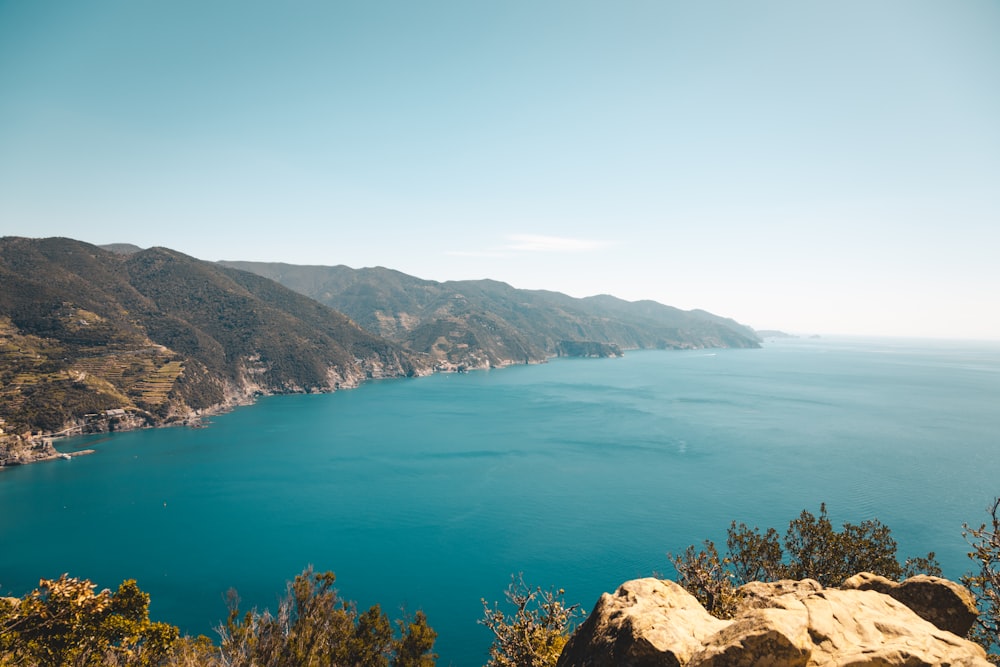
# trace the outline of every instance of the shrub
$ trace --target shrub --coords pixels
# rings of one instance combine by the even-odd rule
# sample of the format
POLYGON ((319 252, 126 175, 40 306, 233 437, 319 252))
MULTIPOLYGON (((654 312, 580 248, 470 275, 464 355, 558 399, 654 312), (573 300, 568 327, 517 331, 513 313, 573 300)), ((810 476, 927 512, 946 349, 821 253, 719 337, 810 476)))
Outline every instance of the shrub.
POLYGON ((112 667, 289 667, 331 665, 350 665, 356 667, 433 667, 437 656, 431 652, 437 635, 422 612, 396 621, 397 634, 378 604, 359 614, 354 603, 340 600, 333 586, 335 578, 332 572, 314 573, 310 567, 291 582, 275 617, 267 611, 240 613, 238 595, 230 591, 228 621, 219 629, 222 640, 218 648, 206 636, 178 638, 178 628, 164 623, 150 623, 148 616, 149 597, 131 579, 122 583, 114 594, 107 590, 95 593, 93 582, 63 576, 56 580, 42 580, 38 589, 20 599, 0 598, 0 666, 77 667, 105 666, 112 667))
POLYGON ((89 581, 69 577, 65 574, 55 580, 41 580, 39 588, 15 602, 5 602, 0 611, 0 650, 4 659, 16 664, 38 665, 44 667, 115 665, 143 667, 160 664, 179 635, 177 628, 166 624, 149 622, 148 613, 149 596, 140 590, 133 579, 123 582, 114 594, 105 589, 98 593, 94 592, 95 585, 89 581))
POLYGON ((574 618, 580 616, 579 605, 565 605, 563 589, 544 591, 540 588, 530 588, 520 575, 513 578, 505 594, 506 599, 514 608, 514 615, 508 616, 496 602, 492 607, 483 598, 484 616, 479 622, 493 633, 494 639, 490 647, 487 667, 549 667, 555 665, 562 650, 568 640, 574 618))
POLYGON ((228 597, 229 615, 226 624, 220 627, 222 663, 228 667, 270 667, 326 665, 352 665, 358 667, 423 667, 433 665, 437 656, 431 653, 436 634, 426 623, 426 617, 420 612, 410 621, 396 621, 401 636, 395 637, 389 620, 377 604, 359 614, 354 603, 341 600, 333 586, 336 577, 332 572, 314 573, 310 566, 289 583, 285 597, 280 601, 277 613, 251 611, 241 614, 238 595, 231 590, 228 597))
POLYGON ((165 667, 222 667, 218 649, 207 636, 201 635, 196 638, 182 637, 174 642, 165 663, 165 667))
POLYGON ((970 543, 973 550, 967 554, 976 565, 978 571, 962 576, 962 582, 974 593, 980 612, 977 622, 970 634, 970 638, 993 651, 989 659, 996 664, 1000 664, 1000 593, 1000 498, 996 498, 988 509, 990 524, 982 523, 977 529, 963 523, 963 535, 970 543))
POLYGON ((895 580, 921 572, 941 576, 941 570, 932 551, 923 557, 911 558, 901 565, 896 557, 897 546, 889 528, 875 518, 858 524, 844 523, 840 532, 835 530, 828 516, 825 504, 821 504, 818 517, 805 510, 791 521, 781 544, 776 530, 770 527, 763 533, 758 528, 732 522, 727 535, 728 554, 721 559, 712 541, 706 541, 704 550, 696 551, 692 545, 680 556, 668 555, 678 574, 678 582, 696 597, 711 614, 727 619, 735 610, 738 602, 736 590, 738 586, 755 580, 766 581, 812 578, 825 586, 837 586, 845 579, 860 572, 869 572, 895 580))
POLYGON ((720 558, 714 543, 710 540, 705 540, 703 550, 697 552, 694 546, 689 546, 681 556, 671 558, 678 575, 677 582, 695 597, 709 613, 719 618, 731 618, 737 607, 738 598, 733 581, 735 576, 731 569, 733 562, 730 558, 720 558))

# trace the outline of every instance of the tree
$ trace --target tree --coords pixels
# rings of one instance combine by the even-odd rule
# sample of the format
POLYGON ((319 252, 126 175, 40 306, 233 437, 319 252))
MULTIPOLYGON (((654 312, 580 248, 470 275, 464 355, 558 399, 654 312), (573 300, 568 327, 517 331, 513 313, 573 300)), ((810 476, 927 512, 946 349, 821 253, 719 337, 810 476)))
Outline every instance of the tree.
MULTIPOLYGON (((834 531, 824 502, 820 507, 820 517, 815 517, 804 509, 799 517, 791 522, 784 542, 788 560, 785 576, 792 579, 813 578, 826 587, 839 585, 843 580, 860 572, 869 572, 895 580, 901 579, 905 571, 896 556, 897 546, 889 528, 876 519, 866 520, 859 524, 844 523, 842 532, 834 531)), ((935 569, 934 553, 922 559, 935 569)), ((941 574, 938 567, 934 573, 941 574)))
POLYGON ((719 618, 731 618, 736 609, 738 598, 733 582, 735 574, 729 569, 733 562, 728 558, 720 558, 714 543, 710 540, 705 540, 703 550, 697 552, 693 545, 687 547, 685 553, 677 557, 668 554, 678 574, 677 582, 695 597, 708 612, 719 618))
POLYGON ((580 615, 579 605, 565 605, 563 589, 543 591, 540 587, 532 589, 523 581, 523 574, 513 578, 504 595, 509 603, 514 606, 514 613, 509 617, 496 602, 492 607, 483 598, 484 617, 478 622, 490 629, 494 636, 489 652, 490 657, 486 667, 550 667, 555 665, 562 650, 568 640, 573 620, 580 615))
POLYGON ((394 667, 432 667, 435 663, 437 655, 431 652, 436 638, 437 634, 427 623, 425 614, 418 610, 412 619, 400 619, 396 621, 400 637, 396 645, 396 656, 392 663, 394 667))
POLYGON ((279 603, 277 613, 251 611, 241 614, 238 595, 231 590, 228 597, 229 613, 227 623, 220 627, 222 663, 228 667, 286 667, 333 665, 351 665, 357 667, 389 667, 390 663, 404 667, 430 667, 438 657, 431 652, 436 635, 420 611, 412 622, 396 621, 401 636, 395 638, 390 620, 377 604, 359 614, 354 602, 341 600, 333 586, 336 576, 331 572, 315 573, 310 566, 289 583, 285 596, 279 603))
POLYGON ((923 557, 909 558, 902 566, 897 559, 897 546, 889 528, 875 518, 858 524, 844 523, 840 532, 834 528, 828 516, 825 504, 821 504, 819 517, 805 510, 790 522, 781 545, 777 530, 769 527, 763 534, 759 528, 732 521, 727 536, 728 555, 720 557, 713 543, 707 540, 701 552, 690 546, 678 557, 668 554, 678 574, 678 582, 696 597, 710 613, 721 618, 728 618, 738 606, 737 587, 748 582, 811 578, 826 586, 837 586, 845 579, 860 572, 869 572, 895 580, 921 572, 939 576, 941 571, 932 551, 923 557))
POLYGON ((779 579, 785 576, 785 567, 782 561, 782 551, 777 531, 771 527, 762 535, 757 527, 751 529, 744 523, 737 524, 733 520, 727 534, 727 545, 729 557, 736 580, 744 583, 752 581, 769 581, 779 579))
POLYGON ((978 571, 962 576, 962 583, 972 591, 976 599, 980 612, 976 625, 970 633, 970 638, 980 643, 992 652, 989 659, 996 664, 1000 664, 1000 603, 1000 498, 996 498, 987 509, 990 523, 982 523, 977 529, 963 523, 963 535, 973 548, 967 555, 976 565, 978 571))
POLYGON ((193 638, 185 636, 176 640, 171 648, 169 655, 165 663, 165 667, 221 667, 220 657, 218 649, 209 638, 203 635, 193 638))
POLYGON ((41 580, 38 588, 15 603, 7 602, 0 610, 0 650, 16 664, 24 663, 48 667, 104 665, 109 664, 143 667, 159 664, 166 657, 178 635, 178 629, 167 624, 150 622, 148 615, 149 596, 138 588, 134 580, 127 580, 113 593, 105 589, 96 594, 93 582, 73 578, 64 574, 56 580, 41 580))

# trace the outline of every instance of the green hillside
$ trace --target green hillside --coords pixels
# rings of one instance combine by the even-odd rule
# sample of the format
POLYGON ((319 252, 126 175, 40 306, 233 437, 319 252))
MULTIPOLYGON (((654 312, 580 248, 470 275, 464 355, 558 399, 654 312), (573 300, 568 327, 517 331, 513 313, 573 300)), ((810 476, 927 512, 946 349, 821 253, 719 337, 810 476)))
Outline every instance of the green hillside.
POLYGON ((685 311, 649 301, 631 303, 605 295, 578 300, 556 292, 520 290, 492 280, 444 282, 422 280, 385 268, 361 269, 239 262, 208 263, 165 248, 142 249, 122 243, 104 248, 73 240, 5 237, 0 242, 0 466, 55 454, 38 434, 101 431, 180 422, 270 393, 328 391, 376 378, 537 362, 553 356, 615 356, 623 349, 729 347, 755 347, 760 344, 753 330, 703 311, 685 311))
MULTIPOLYGON (((259 276, 199 260, 160 247, 122 254, 70 239, 30 239, 9 237, 0 239, 0 423, 5 441, 29 432, 83 431, 154 425, 187 419, 195 413, 243 402, 258 393, 331 390, 376 377, 392 377, 427 372, 428 363, 398 346, 361 329, 339 312, 259 276)), ((8 461, 0 447, 0 465, 8 461)))
POLYGON ((702 311, 684 311, 651 301, 629 302, 606 295, 579 299, 555 292, 520 290, 501 282, 489 280, 437 282, 420 279, 385 268, 354 269, 343 266, 301 266, 277 263, 221 262, 226 266, 243 269, 267 277, 343 312, 367 330, 401 344, 415 352, 431 355, 438 363, 461 367, 480 367, 540 361, 560 354, 614 354, 616 349, 674 349, 716 347, 758 347, 760 342, 754 331, 733 321, 702 311))

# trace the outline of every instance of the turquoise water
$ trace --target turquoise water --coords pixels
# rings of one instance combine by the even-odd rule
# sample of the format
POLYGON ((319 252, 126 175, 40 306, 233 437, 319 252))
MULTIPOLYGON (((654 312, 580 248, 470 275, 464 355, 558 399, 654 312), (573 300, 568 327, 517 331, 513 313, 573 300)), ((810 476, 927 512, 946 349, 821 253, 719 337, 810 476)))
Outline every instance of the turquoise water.
POLYGON ((378 602, 391 614, 423 607, 439 635, 440 664, 479 665, 485 662, 489 633, 475 622, 483 614, 480 599, 499 600, 513 572, 538 585, 566 588, 568 599, 590 608, 599 595, 631 577, 672 573, 666 554, 709 537, 723 542, 729 520, 782 527, 805 507, 815 512, 824 500, 835 523, 878 517, 892 528, 903 555, 936 551, 949 577, 966 571, 961 523, 983 521, 987 501, 1000 493, 1000 344, 822 339, 773 342, 760 350, 633 352, 618 360, 566 360, 496 371, 379 382, 336 394, 276 397, 213 419, 209 429, 161 429, 65 441, 61 449, 95 448, 94 455, 0 472, 0 591, 19 595, 65 571, 110 587, 130 577, 153 596, 152 616, 207 635, 225 615, 224 591, 235 586, 246 605, 274 606, 287 580, 308 565, 336 571, 341 594, 366 606, 378 602))

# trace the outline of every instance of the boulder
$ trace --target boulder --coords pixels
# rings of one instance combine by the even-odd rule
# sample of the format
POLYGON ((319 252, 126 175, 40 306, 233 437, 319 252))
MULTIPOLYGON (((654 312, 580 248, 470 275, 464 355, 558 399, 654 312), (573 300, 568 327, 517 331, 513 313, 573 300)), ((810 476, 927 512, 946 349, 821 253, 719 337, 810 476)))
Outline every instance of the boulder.
POLYGON ((732 621, 712 618, 691 595, 674 582, 644 579, 624 583, 614 594, 603 594, 593 611, 568 642, 558 662, 559 667, 652 667, 823 666, 891 666, 946 665, 969 667, 990 667, 982 648, 920 617, 914 610, 889 595, 873 590, 824 588, 814 580, 751 583, 741 589, 744 602, 732 621))
POLYGON ((922 618, 932 623, 936 626, 960 636, 965 636, 973 626, 978 614, 975 598, 968 589, 947 579, 925 575, 918 575, 907 579, 902 582, 896 582, 884 577, 868 573, 861 573, 845 580, 841 587, 845 589, 872 590, 888 595, 910 608, 922 618))
POLYGON ((673 581, 645 578, 624 582, 614 594, 604 593, 592 612, 567 643, 558 661, 558 666, 569 665, 581 667, 650 667, 661 665, 677 667, 688 664, 692 655, 702 649, 705 640, 727 626, 727 622, 712 617, 693 596, 673 581))

